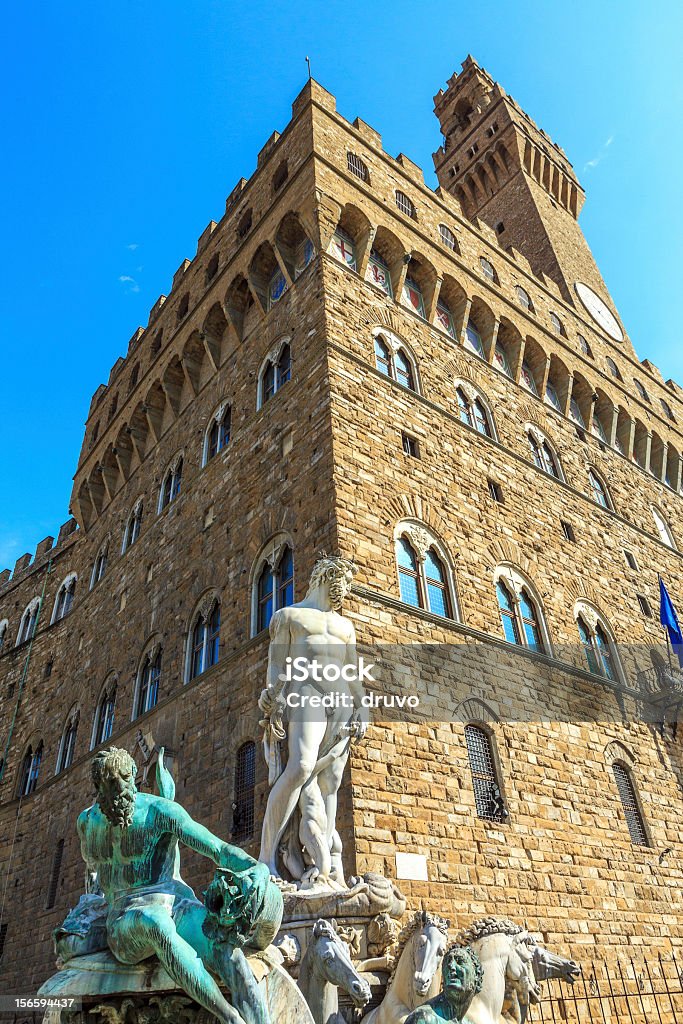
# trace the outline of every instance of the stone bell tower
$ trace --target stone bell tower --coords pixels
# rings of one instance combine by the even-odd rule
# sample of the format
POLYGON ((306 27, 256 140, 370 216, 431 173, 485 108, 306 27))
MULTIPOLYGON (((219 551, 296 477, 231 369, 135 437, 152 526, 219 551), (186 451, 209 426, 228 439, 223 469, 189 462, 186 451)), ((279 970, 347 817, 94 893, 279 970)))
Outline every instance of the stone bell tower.
MULTIPOLYGON (((458 198, 467 216, 480 218, 496 231, 502 246, 522 252, 538 276, 546 275, 558 285, 564 297, 580 309, 584 306, 595 320, 595 309, 604 304, 608 310, 603 315, 606 324, 615 317, 614 306, 577 221, 585 196, 568 157, 471 56, 466 57, 460 73, 455 73, 433 100, 445 142, 433 156, 439 184, 458 198), (589 291, 599 300, 596 304, 589 291)), ((616 341, 623 341, 619 323, 611 324, 607 333, 616 341)))

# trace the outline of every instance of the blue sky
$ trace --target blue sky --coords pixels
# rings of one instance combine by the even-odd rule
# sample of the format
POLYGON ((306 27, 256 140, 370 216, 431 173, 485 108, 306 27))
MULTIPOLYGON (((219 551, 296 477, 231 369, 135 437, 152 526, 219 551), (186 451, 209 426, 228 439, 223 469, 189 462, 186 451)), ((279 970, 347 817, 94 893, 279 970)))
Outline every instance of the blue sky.
POLYGON ((337 96, 339 111, 352 120, 357 114, 379 131, 389 153, 404 152, 423 167, 433 185, 431 154, 440 142, 431 98, 470 52, 568 153, 587 192, 582 226, 640 357, 650 357, 667 376, 683 382, 683 351, 678 328, 683 217, 677 191, 681 162, 680 113, 683 97, 680 73, 683 7, 667 0, 646 6, 636 0, 576 0, 571 6, 545 0, 482 4, 395 0, 394 4, 303 0, 290 5, 209 0, 120 0, 115 4, 28 2, 5 6, 0 54, 4 78, 0 116, 3 255, 0 300, 2 442, 0 446, 0 569, 13 561, 67 519, 68 502, 90 398, 126 345, 184 257, 193 257, 198 236, 211 218, 220 219, 226 197, 240 176, 252 174, 257 152, 274 129, 282 129, 306 77, 305 55, 310 55, 314 77, 337 96))

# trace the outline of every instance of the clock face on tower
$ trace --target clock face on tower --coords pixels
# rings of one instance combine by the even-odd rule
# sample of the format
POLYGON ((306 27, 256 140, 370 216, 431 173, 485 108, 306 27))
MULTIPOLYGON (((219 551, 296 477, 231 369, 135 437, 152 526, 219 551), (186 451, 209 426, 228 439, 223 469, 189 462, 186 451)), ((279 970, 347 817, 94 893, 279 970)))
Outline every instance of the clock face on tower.
POLYGON ((603 300, 585 283, 577 281, 574 286, 576 292, 581 302, 591 317, 605 332, 611 338, 616 341, 623 341, 623 333, 616 319, 603 300))

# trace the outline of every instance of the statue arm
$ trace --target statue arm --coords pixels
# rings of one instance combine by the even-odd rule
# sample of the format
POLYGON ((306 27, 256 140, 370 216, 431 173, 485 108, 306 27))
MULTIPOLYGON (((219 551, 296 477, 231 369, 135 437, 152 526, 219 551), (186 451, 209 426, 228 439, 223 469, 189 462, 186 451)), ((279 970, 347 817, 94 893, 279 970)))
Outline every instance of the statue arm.
POLYGON ((167 821, 168 830, 177 837, 180 842, 211 860, 219 867, 224 868, 236 873, 253 869, 258 863, 248 854, 239 848, 221 840, 208 829, 194 820, 179 804, 172 802, 170 811, 164 809, 163 816, 167 821))

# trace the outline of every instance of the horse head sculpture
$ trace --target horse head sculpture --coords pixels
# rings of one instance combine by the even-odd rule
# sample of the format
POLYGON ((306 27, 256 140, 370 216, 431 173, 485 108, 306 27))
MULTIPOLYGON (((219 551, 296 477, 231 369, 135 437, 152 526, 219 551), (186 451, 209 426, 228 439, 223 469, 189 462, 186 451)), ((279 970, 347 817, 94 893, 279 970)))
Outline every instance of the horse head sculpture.
POLYGON ((385 996, 381 1004, 363 1018, 362 1024, 403 1024, 412 1011, 437 993, 440 982, 440 968, 448 943, 447 937, 449 922, 426 911, 417 911, 398 937, 395 965, 389 979, 385 996))
POLYGON ((540 986, 533 969, 533 961, 536 942, 526 929, 509 920, 490 917, 477 921, 458 935, 457 942, 472 947, 478 953, 483 969, 484 977, 482 990, 474 998, 466 1016, 474 1024, 500 1024, 501 1020, 512 1020, 519 1024, 524 1024, 531 1004, 540 999, 540 986))
POLYGON ((343 1024, 343 1018, 339 1015, 338 994, 339 989, 349 996, 356 1008, 362 1009, 371 997, 370 985, 360 975, 351 960, 348 947, 339 935, 334 924, 320 918, 314 926, 312 935, 301 963, 298 982, 300 990, 308 1004, 316 1024, 343 1024))

